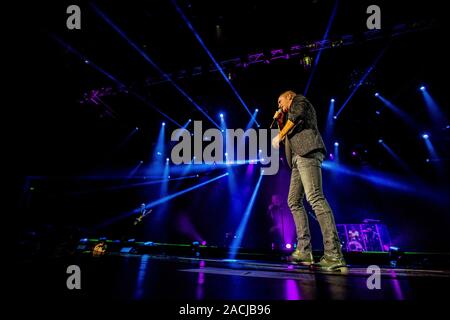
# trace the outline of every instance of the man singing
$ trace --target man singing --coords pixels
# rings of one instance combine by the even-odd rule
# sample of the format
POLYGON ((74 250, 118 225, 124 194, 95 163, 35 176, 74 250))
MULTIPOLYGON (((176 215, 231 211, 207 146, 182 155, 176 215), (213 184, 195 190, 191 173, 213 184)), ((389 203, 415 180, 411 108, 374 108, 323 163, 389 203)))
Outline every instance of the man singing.
POLYGON ((343 257, 332 211, 323 193, 322 184, 321 165, 326 153, 326 149, 318 129, 315 110, 311 103, 303 96, 292 91, 286 91, 279 96, 278 105, 282 112, 287 115, 287 120, 278 135, 272 141, 273 148, 279 148, 280 141, 285 140, 287 162, 292 169, 288 199, 288 204, 295 222, 297 237, 297 248, 291 256, 291 260, 296 263, 310 266, 318 270, 347 272, 346 263, 343 257), (318 263, 314 263, 310 239, 310 233, 307 214, 302 202, 305 195, 308 202, 312 207, 320 225, 324 246, 324 254, 318 263))

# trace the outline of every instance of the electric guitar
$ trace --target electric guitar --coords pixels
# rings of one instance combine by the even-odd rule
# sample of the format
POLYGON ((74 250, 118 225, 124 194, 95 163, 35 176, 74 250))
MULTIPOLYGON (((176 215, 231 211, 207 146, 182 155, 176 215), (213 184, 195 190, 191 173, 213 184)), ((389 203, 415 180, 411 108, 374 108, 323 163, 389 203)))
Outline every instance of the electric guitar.
POLYGON ((135 226, 141 222, 142 222, 143 218, 147 216, 148 214, 152 212, 152 209, 148 210, 145 210, 135 219, 134 224, 135 226))

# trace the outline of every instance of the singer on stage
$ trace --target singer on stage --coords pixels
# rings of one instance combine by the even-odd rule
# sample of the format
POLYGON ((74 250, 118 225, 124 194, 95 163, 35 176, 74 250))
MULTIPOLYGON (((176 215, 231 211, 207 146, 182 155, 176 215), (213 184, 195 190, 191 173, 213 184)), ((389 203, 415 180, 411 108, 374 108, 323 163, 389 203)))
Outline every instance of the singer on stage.
POLYGON ((280 125, 280 118, 287 115, 287 120, 280 128, 280 132, 272 141, 273 148, 279 148, 280 141, 285 141, 286 157, 289 165, 292 170, 288 200, 288 204, 295 222, 297 237, 297 248, 291 256, 293 262, 304 265, 309 265, 318 270, 347 272, 346 263, 343 257, 332 211, 323 193, 322 182, 321 165, 326 153, 326 149, 321 136, 318 130, 315 110, 311 103, 303 96, 292 91, 286 91, 278 97, 278 105, 282 112, 278 111, 275 116, 280 125), (321 228, 324 246, 324 254, 318 263, 314 263, 312 253, 310 232, 307 215, 303 202, 304 195, 313 209, 321 228))

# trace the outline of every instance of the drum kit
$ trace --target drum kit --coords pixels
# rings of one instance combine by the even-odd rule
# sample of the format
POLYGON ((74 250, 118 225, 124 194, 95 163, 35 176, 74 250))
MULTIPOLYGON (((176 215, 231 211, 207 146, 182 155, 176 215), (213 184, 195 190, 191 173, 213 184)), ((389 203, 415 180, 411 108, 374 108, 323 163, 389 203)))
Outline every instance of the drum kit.
POLYGON ((371 251, 383 251, 382 239, 379 233, 379 227, 374 224, 348 224, 344 225, 339 225, 337 226, 340 231, 340 237, 343 242, 343 250, 356 252, 371 251))

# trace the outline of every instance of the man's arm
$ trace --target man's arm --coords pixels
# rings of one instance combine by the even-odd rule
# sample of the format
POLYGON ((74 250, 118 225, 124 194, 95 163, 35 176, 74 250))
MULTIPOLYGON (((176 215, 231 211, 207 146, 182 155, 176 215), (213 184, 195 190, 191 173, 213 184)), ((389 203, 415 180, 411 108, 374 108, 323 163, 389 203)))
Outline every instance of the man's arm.
POLYGON ((276 135, 272 141, 272 146, 276 149, 280 148, 279 147, 279 144, 280 142, 294 126, 295 125, 292 121, 288 120, 287 121, 280 133, 278 133, 277 137, 276 135))
POLYGON ((296 125, 305 119, 307 107, 309 103, 307 99, 303 96, 302 95, 298 95, 292 100, 292 105, 288 113, 288 119, 296 125))
POLYGON ((289 131, 296 125, 297 125, 303 121, 306 115, 306 109, 308 102, 305 97, 301 95, 297 95, 292 102, 292 105, 288 113, 288 119, 285 125, 279 134, 280 141, 281 139, 282 141, 289 131))
POLYGON ((291 107, 288 113, 288 119, 285 125, 279 134, 273 139, 272 144, 274 148, 279 148, 279 142, 283 140, 289 131, 295 126, 301 123, 304 119, 306 115, 306 108, 308 103, 307 99, 303 96, 297 95, 294 99, 291 107))
POLYGON ((292 121, 288 119, 286 123, 283 128, 278 135, 279 136, 279 140, 283 140, 284 138, 287 134, 295 125, 292 121))
POLYGON ((306 115, 306 109, 308 102, 304 96, 297 95, 292 102, 292 105, 288 113, 288 119, 286 123, 281 131, 277 137, 278 142, 284 139, 288 133, 293 127, 302 122, 306 115))

